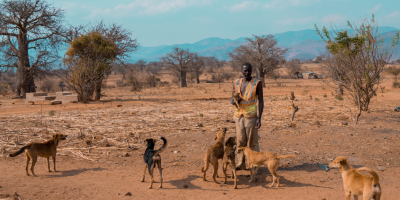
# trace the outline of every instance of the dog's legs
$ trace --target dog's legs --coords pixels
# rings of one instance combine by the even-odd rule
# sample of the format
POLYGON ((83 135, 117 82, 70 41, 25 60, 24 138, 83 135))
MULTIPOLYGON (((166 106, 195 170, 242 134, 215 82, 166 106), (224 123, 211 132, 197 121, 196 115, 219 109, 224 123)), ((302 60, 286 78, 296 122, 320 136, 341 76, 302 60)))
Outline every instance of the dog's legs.
POLYGON ((231 164, 232 172, 232 178, 234 178, 234 189, 237 189, 237 179, 236 170, 236 166, 234 164, 230 163, 231 164))
POLYGON ((143 172, 143 176, 141 182, 144 182, 145 178, 145 174, 147 166, 147 164, 145 164, 143 172))
POLYGON ((47 159, 48 171, 51 172, 50 167, 49 161, 49 157, 47 157, 47 159))
POLYGON ((345 196, 346 200, 350 200, 351 193, 349 191, 345 191, 345 196))
POLYGON ((280 183, 280 178, 276 172, 277 169, 279 164, 278 161, 273 161, 269 163, 268 164, 268 168, 273 177, 273 181, 271 185, 269 186, 272 187, 276 184, 274 183, 277 182, 276 188, 277 187, 279 187, 280 183))
MULTIPOLYGON (((366 196, 368 195, 363 195, 364 198, 362 199, 370 200, 369 196, 371 195, 366 196)), ((354 200, 358 200, 358 195, 353 195, 354 199, 354 200)))
POLYGON ((223 163, 223 172, 225 176, 225 179, 224 184, 227 184, 227 173, 226 172, 228 164, 227 163, 223 163))
POLYGON ((253 169, 254 171, 253 166, 254 165, 249 164, 250 176, 250 180, 247 182, 253 182, 253 177, 254 173, 253 169))
POLYGON ((210 161, 213 166, 214 170, 213 177, 213 179, 216 184, 220 184, 216 181, 216 177, 218 172, 218 159, 214 157, 212 157, 211 156, 210 161))
POLYGON ((30 160, 30 158, 28 154, 26 154, 26 175, 29 176, 30 176, 29 171, 28 173, 28 168, 30 160))
POLYGON ((151 179, 150 184, 151 185, 147 188, 152 189, 152 186, 154 182, 153 175, 155 165, 154 161, 152 165, 151 164, 151 169, 149 171, 150 177, 151 179))
POLYGON ((32 159, 31 171, 34 177, 35 176, 36 178, 36 175, 34 173, 34 167, 36 163, 37 159, 38 158, 33 156, 32 159))
POLYGON ((163 188, 162 187, 163 180, 162 175, 161 160, 160 160, 157 162, 160 176, 160 184, 159 188, 163 188))
POLYGON ((57 172, 56 167, 56 155, 54 155, 52 156, 54 168, 54 172, 57 172))

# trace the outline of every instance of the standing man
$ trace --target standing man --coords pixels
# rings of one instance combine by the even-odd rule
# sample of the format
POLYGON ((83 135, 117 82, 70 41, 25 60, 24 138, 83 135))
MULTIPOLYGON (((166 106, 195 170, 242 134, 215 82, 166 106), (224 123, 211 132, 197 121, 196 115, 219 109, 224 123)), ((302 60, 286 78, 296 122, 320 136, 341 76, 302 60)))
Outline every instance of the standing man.
MULTIPOLYGON (((240 106, 235 110, 234 118, 236 125, 237 137, 237 141, 238 147, 248 147, 255 151, 259 152, 258 134, 258 130, 261 126, 261 118, 263 111, 264 106, 263 95, 263 90, 261 82, 259 79, 253 78, 251 77, 252 71, 252 65, 249 63, 244 63, 242 66, 242 70, 243 78, 239 79, 234 83, 233 88, 233 93, 240 93, 240 97, 243 99, 239 102, 240 106)), ((237 166, 237 170, 244 169, 246 168, 245 160, 245 156, 243 151, 237 153, 238 161, 237 166)), ((235 105, 233 98, 231 96, 230 102, 235 105)))

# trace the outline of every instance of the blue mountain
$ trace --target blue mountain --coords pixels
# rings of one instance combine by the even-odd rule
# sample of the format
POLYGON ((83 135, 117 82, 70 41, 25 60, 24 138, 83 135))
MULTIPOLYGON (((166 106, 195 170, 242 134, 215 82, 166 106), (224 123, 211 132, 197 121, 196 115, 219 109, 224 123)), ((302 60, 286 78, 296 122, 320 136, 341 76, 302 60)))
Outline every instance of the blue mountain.
MULTIPOLYGON (((199 41, 192 44, 188 43, 182 44, 164 45, 153 47, 140 47, 138 51, 131 56, 131 62, 135 62, 141 59, 148 61, 157 61, 168 53, 171 52, 174 47, 179 47, 184 49, 188 49, 192 52, 196 52, 202 56, 213 56, 221 60, 228 60, 229 58, 228 54, 234 50, 238 46, 245 44, 246 40, 246 37, 242 37, 234 40, 215 37, 211 37, 199 41)), ((274 36, 280 46, 290 49, 287 55, 287 59, 312 59, 324 53, 325 51, 325 44, 321 38, 316 34, 315 30, 309 29, 298 31, 291 31, 275 34, 274 36)), ((379 31, 386 37, 394 35, 396 31, 400 30, 394 27, 382 26, 379 31)), ((391 59, 400 59, 400 51, 398 48, 391 59)))

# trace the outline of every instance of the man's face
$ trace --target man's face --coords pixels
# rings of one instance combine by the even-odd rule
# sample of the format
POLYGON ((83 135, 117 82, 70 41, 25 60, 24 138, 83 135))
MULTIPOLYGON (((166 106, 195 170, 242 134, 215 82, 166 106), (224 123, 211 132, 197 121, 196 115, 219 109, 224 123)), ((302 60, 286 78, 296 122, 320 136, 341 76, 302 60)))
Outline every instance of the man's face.
POLYGON ((242 65, 242 73, 244 78, 247 79, 251 79, 252 68, 248 66, 244 65, 243 67, 242 65))

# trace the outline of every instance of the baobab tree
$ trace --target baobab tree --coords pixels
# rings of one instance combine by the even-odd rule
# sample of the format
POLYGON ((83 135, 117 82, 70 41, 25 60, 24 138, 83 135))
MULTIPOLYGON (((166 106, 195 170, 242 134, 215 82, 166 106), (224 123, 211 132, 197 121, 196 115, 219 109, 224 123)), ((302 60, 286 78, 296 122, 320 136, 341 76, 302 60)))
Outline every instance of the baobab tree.
POLYGON ((230 58, 236 63, 241 64, 247 62, 251 63, 258 70, 258 74, 263 83, 263 86, 265 86, 265 82, 264 80, 265 76, 277 69, 279 63, 283 63, 285 60, 285 56, 288 49, 283 48, 278 46, 276 41, 273 35, 267 35, 259 36, 253 35, 253 38, 246 38, 247 43, 238 47, 231 53, 229 53, 230 58))
POLYGON ((188 71, 189 72, 194 60, 197 55, 194 53, 189 52, 189 50, 185 50, 181 48, 177 47, 175 47, 172 52, 161 58, 161 62, 167 67, 177 74, 177 71, 180 75, 180 87, 187 87, 186 75, 188 71))
POLYGON ((17 87, 14 94, 18 97, 25 97, 25 93, 35 92, 34 83, 34 75, 41 73, 43 68, 50 67, 59 59, 58 52, 58 48, 63 42, 63 36, 65 33, 65 29, 63 25, 64 21, 64 12, 62 9, 53 7, 44 0, 25 0, 21 1, 15 0, 4 0, 0 5, 0 52, 2 56, 0 56, 0 61, 3 68, 17 68, 17 87))

